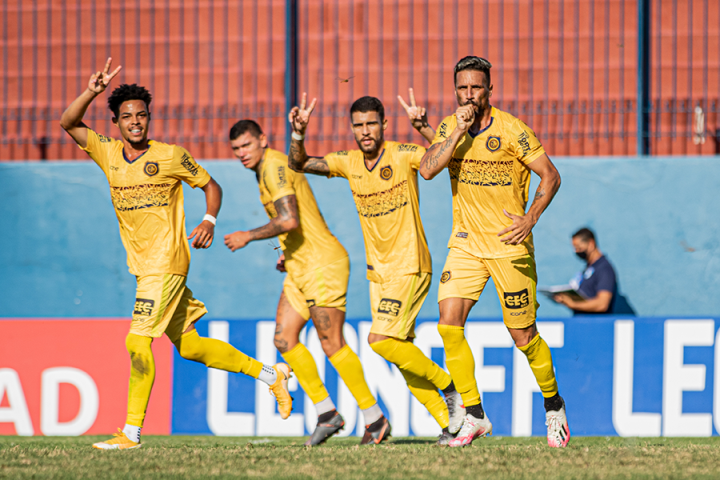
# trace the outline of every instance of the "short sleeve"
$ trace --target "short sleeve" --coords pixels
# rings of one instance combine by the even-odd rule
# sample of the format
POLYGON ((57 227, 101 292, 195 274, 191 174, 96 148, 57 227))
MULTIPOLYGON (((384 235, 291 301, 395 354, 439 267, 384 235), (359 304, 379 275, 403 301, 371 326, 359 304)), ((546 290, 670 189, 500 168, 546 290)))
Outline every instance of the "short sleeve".
POLYGON ((263 168, 262 180, 267 190, 270 194, 273 202, 281 198, 291 195, 295 195, 293 183, 293 176, 287 165, 275 163, 270 163, 263 168))
POLYGON ((432 142, 432 145, 445 141, 455 128, 456 123, 454 120, 454 116, 449 116, 444 119, 438 127, 436 131, 435 136, 432 142))
POLYGON ((80 144, 78 147, 87 153, 103 171, 107 174, 107 172, 111 157, 110 153, 113 148, 113 143, 118 142, 118 141, 112 138, 103 136, 88 128, 88 132, 87 147, 83 148, 80 144))
POLYGON ((511 148, 518 160, 527 165, 545 153, 545 151, 539 140, 536 136, 533 130, 528 127, 525 123, 517 119, 512 124, 510 135, 511 135, 511 148))
POLYGON ((616 287, 616 276, 614 271, 611 265, 608 262, 603 268, 601 272, 596 272, 596 275, 598 275, 597 282, 597 292, 602 291, 606 291, 610 292, 614 294, 616 287))
POLYGON ((183 181, 194 188, 199 187, 203 187, 210 181, 211 177, 207 171, 195 161, 188 151, 181 147, 175 145, 169 176, 183 181))
POLYGON ((399 144, 398 147, 398 151, 404 156, 403 160, 408 162, 412 169, 419 170, 422 158, 426 151, 426 149, 418 145, 412 144, 399 144))
POLYGON ((329 169, 329 178, 338 177, 348 178, 347 168, 349 159, 349 151, 339 151, 333 153, 327 154, 324 158, 328 165, 329 169))

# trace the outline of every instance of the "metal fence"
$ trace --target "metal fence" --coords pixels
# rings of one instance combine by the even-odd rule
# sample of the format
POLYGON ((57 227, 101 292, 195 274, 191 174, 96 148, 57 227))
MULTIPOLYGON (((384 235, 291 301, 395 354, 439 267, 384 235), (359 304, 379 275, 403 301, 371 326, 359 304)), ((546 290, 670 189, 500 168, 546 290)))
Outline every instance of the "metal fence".
MULTIPOLYGON (((309 152, 318 154, 352 145, 347 111, 354 98, 368 94, 383 99, 390 121, 389 138, 423 142, 412 130, 395 96, 414 86, 418 100, 428 107, 433 126, 455 109, 452 68, 458 59, 467 54, 481 55, 492 61, 493 104, 520 117, 534 129, 551 155, 624 155, 637 153, 639 124, 644 130, 649 154, 720 154, 720 2, 705 0, 432 0, 416 1, 266 0, 208 1, 146 0, 142 2, 3 0, 0 23, 1 128, 0 160, 85 158, 57 124, 62 111, 84 89, 90 75, 110 56, 125 67, 115 83, 140 83, 153 92, 151 136, 163 141, 182 144, 199 158, 228 158, 227 133, 231 123, 240 118, 257 118, 277 149, 285 149, 287 108, 303 90, 320 101, 309 131, 309 152), (648 76, 638 74, 644 57, 648 76), (646 103, 638 120, 638 99, 646 103), (644 38, 650 46, 637 50, 644 38)), ((88 111, 87 123, 104 134, 114 134, 103 96, 88 111)))

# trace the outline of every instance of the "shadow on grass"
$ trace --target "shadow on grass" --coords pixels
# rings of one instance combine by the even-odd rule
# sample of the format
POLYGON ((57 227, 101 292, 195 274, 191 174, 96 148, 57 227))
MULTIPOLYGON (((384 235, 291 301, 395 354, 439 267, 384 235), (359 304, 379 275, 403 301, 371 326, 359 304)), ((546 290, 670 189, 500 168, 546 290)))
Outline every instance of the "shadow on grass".
POLYGON ((436 440, 421 439, 405 438, 393 440, 388 444, 403 445, 434 445, 436 442, 436 440))

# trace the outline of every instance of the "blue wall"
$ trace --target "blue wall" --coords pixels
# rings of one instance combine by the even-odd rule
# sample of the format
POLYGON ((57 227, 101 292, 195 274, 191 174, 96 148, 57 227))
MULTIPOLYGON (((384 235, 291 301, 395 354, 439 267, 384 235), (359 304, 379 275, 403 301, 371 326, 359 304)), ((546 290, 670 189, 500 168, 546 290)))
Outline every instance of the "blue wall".
MULTIPOLYGON (((582 266, 570 247, 570 234, 585 224, 596 230, 600 246, 617 268, 621 289, 640 316, 707 316, 719 313, 714 293, 720 281, 720 228, 716 182, 720 175, 720 163, 717 158, 585 158, 554 158, 564 181, 559 193, 534 230, 540 285, 565 283, 582 266)), ((130 316, 134 298, 135 280, 128 272, 105 177, 92 162, 0 163, 3 185, 0 189, 0 266, 0 287, 7 299, 0 308, 0 316, 95 317, 130 316)), ((210 318, 273 318, 283 276, 273 269, 278 255, 267 241, 259 241, 234 254, 225 248, 221 236, 236 230, 253 228, 268 221, 259 201, 254 175, 237 162, 220 161, 203 163, 222 186, 226 195, 218 223, 216 244, 208 251, 194 251, 188 284, 210 310, 210 318)), ((341 179, 310 178, 311 184, 331 229, 349 251, 352 264, 348 310, 349 318, 369 318, 363 239, 347 182, 341 179)), ((430 182, 421 181, 421 210, 434 263, 435 281, 420 317, 437 317, 436 288, 446 253, 446 243, 451 227, 451 203, 449 179, 444 174, 430 182)), ((204 194, 186 187, 186 212, 189 231, 204 215, 204 194)), ((500 306, 491 283, 471 315, 475 317, 500 317, 500 306)), ((540 317, 567 317, 567 310, 541 298, 540 317)))

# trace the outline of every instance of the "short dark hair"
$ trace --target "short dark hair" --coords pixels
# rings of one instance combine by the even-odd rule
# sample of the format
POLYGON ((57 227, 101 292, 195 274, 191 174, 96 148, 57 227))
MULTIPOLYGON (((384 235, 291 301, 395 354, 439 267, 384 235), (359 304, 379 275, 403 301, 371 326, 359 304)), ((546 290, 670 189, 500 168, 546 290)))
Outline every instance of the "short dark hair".
POLYGON ((384 120, 385 116, 384 106, 380 100, 374 97, 369 96, 365 96, 356 100, 352 105, 350 109, 350 116, 352 117, 352 113, 359 112, 363 113, 368 112, 376 112, 379 114, 381 123, 384 120))
POLYGON ((132 100, 141 100, 145 103, 149 111, 149 107, 152 100, 152 96, 148 90, 144 87, 136 84, 122 84, 114 89, 108 99, 108 106, 117 118, 119 115, 119 108, 124 102, 132 100))
POLYGON ((492 64, 487 60, 483 58, 475 56, 467 56, 458 61, 458 62, 454 68, 454 82, 456 82, 457 73, 464 70, 474 70, 486 73, 489 84, 491 79, 490 69, 492 68, 492 64))
POLYGON ((578 238, 583 241, 588 242, 590 240, 596 241, 594 232, 587 227, 583 227, 572 235, 572 238, 578 238))
POLYGON ((253 120, 248 119, 244 119, 239 121, 232 126, 229 133, 229 140, 232 141, 236 139, 242 135, 248 132, 253 136, 258 138, 264 133, 258 123, 253 120))

